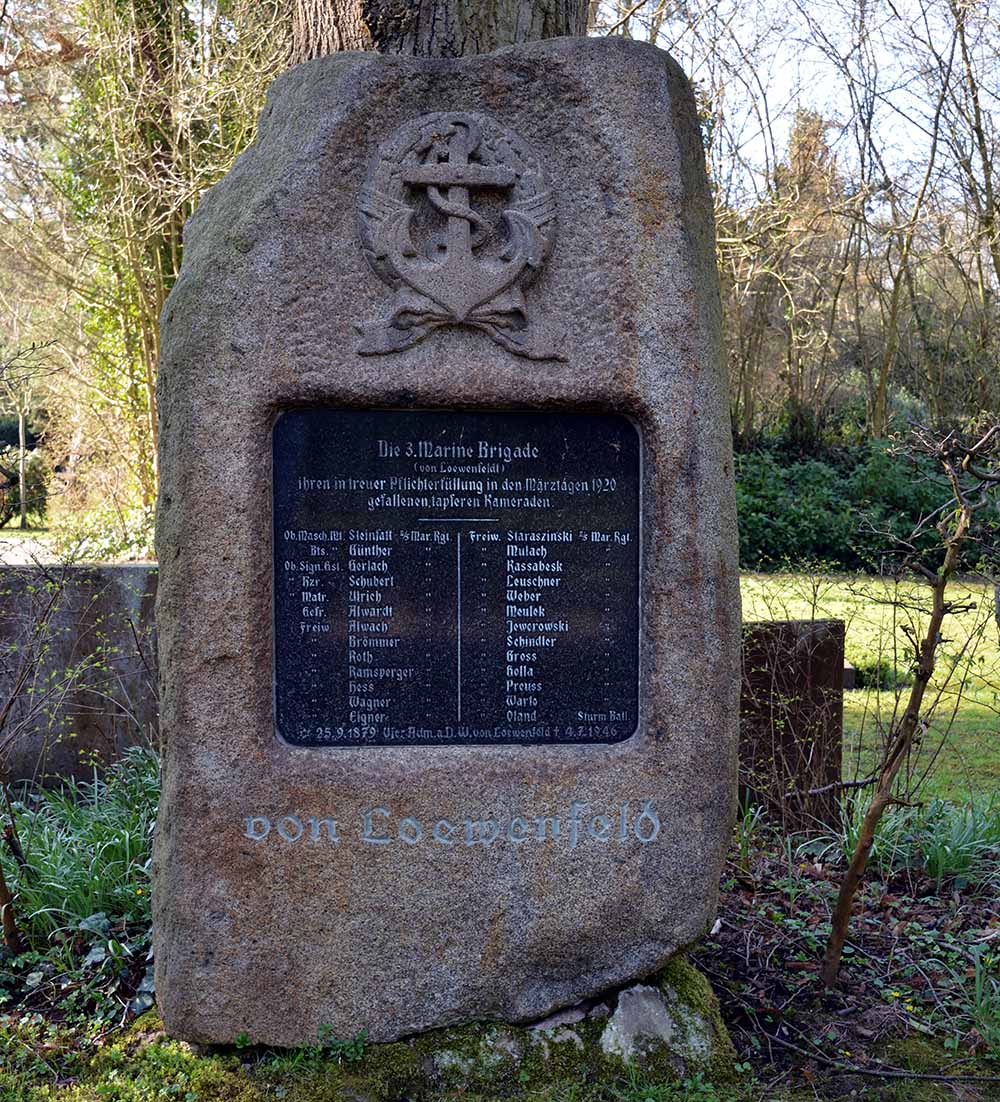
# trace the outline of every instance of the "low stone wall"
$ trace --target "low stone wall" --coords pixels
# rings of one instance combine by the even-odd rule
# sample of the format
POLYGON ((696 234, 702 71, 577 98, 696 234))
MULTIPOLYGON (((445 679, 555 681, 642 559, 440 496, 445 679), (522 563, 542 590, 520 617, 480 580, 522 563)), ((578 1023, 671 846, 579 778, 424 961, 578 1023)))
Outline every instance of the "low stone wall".
POLYGON ((90 776, 94 767, 114 760, 130 745, 156 743, 158 714, 155 624, 156 564, 145 565, 0 567, 0 769, 11 780, 90 776))
POLYGON ((839 813, 836 786, 841 778, 843 733, 844 622, 837 620, 751 622, 743 624, 743 674, 741 707, 740 782, 742 803, 762 806, 787 830, 801 830, 819 823, 835 825, 839 813), (822 788, 826 790, 811 796, 809 791, 822 788))

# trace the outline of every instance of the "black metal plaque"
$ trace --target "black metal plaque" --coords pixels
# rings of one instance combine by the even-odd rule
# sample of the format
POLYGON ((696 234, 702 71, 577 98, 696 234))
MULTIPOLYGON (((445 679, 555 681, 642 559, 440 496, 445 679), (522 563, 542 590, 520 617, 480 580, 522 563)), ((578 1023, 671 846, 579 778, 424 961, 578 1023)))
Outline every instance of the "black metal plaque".
POLYGON ((273 430, 275 716, 278 734, 293 745, 322 746, 617 742, 635 733, 638 714, 640 440, 636 427, 626 417, 602 414, 307 410, 281 414, 273 430))

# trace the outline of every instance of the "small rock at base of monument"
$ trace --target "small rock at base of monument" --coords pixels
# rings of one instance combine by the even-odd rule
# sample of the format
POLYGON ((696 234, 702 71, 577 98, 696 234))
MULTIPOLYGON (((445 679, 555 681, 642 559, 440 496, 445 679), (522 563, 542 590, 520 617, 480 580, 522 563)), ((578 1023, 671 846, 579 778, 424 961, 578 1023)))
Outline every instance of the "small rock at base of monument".
POLYGON ((593 1084, 619 1079, 623 1070, 680 1079, 703 1075, 717 1085, 733 1078, 736 1054, 720 1014, 718 1002, 706 978, 683 957, 678 957, 662 973, 619 992, 609 1018, 573 1007, 572 1020, 535 1023, 525 1030, 484 1025, 465 1032, 461 1042, 450 1041, 447 1034, 426 1038, 435 1050, 429 1062, 438 1086, 499 1088, 505 1076, 523 1085, 542 1087, 565 1073, 593 1084))
MULTIPOLYGON (((731 453, 712 218, 695 101, 683 75, 661 50, 624 41, 561 39, 455 61, 345 54, 298 66, 274 83, 254 145, 204 200, 186 230, 184 265, 163 316, 158 620, 166 759, 154 865, 156 992, 168 1032, 192 1042, 314 1043, 320 1029, 380 1042, 468 1020, 530 1022, 650 976, 710 927, 735 810, 740 618, 731 453)), ((608 1027, 601 1018, 557 1029, 608 1027)))
POLYGON ((706 978, 686 960, 675 958, 654 985, 640 984, 622 990, 618 995, 617 1006, 600 1036, 600 1048, 607 1057, 616 1057, 626 1064, 652 1070, 668 1070, 680 1077, 706 1072, 716 1081, 724 1080, 733 1070, 735 1051, 720 1015, 717 1001, 706 978))

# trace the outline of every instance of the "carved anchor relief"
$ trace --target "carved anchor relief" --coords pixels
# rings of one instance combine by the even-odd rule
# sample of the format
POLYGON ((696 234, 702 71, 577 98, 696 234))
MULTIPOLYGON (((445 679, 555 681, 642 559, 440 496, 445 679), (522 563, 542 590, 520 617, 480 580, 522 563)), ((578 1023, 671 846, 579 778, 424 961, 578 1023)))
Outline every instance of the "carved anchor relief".
POLYGON ((408 349, 440 327, 462 325, 478 329, 509 351, 531 359, 566 359, 559 349, 562 335, 530 315, 523 291, 537 276, 554 244, 556 225, 554 198, 539 161, 517 135, 505 130, 487 116, 456 111, 423 115, 404 125, 380 151, 371 168, 359 201, 359 228, 365 255, 374 272, 396 292, 390 315, 359 328, 359 354, 379 355, 408 349))

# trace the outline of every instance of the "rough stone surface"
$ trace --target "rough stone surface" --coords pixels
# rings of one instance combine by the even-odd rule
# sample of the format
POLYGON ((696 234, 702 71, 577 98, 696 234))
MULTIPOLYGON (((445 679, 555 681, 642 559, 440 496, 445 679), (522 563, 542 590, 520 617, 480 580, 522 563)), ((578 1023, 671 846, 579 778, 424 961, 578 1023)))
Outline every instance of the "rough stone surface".
POLYGON ((655 987, 637 985, 620 992, 617 1008, 600 1038, 602 1050, 609 1055, 616 1055, 625 1062, 633 1062, 648 1055, 651 1050, 660 1046, 673 1047, 678 1031, 678 1024, 671 1013, 663 996, 655 987))
POLYGON ((626 988, 619 996, 619 1003, 601 1035, 601 1049, 606 1056, 616 1057, 628 1065, 645 1066, 665 1062, 678 1074, 686 1074, 694 1070, 710 1068, 715 1055, 716 1039, 710 1018, 684 1002, 666 981, 661 987, 651 987, 640 984, 626 988))
POLYGON ((69 777, 90 778, 95 768, 116 761, 124 749, 136 745, 155 745, 158 738, 158 706, 156 688, 156 638, 154 612, 157 577, 156 565, 74 566, 53 565, 44 567, 0 567, 0 703, 4 706, 27 669, 28 675, 0 736, 0 773, 11 780, 52 780, 69 777))
POLYGON ((322 1024, 343 1038, 365 1029, 374 1041, 479 1018, 531 1021, 656 970, 710 926, 735 807, 740 621, 730 438, 720 339, 711 206, 692 91, 676 65, 657 49, 623 41, 563 39, 452 62, 344 54, 296 67, 274 83, 256 143, 203 201, 187 230, 184 269, 163 314, 158 615, 166 760, 154 864, 156 987, 167 1030, 190 1041, 226 1042, 244 1031, 254 1042, 285 1045, 312 1040, 322 1024), (275 737, 272 711, 270 429, 280 410, 309 403, 345 408, 590 409, 628 413, 642 430, 644 458, 639 732, 616 745, 294 748, 275 737), (559 238, 527 300, 561 327, 563 360, 528 360, 471 327, 444 326, 402 352, 361 357, 356 329, 386 309, 388 291, 363 256, 355 228, 359 192, 378 146, 417 114, 446 110, 484 113, 528 142, 554 182, 559 238), (379 806, 425 822, 559 815, 568 823, 575 800, 579 817, 650 803, 660 828, 648 842, 569 844, 568 837, 522 845, 363 844, 364 810, 379 806), (257 815, 337 818, 341 842, 247 838, 245 820, 257 815))
POLYGON ((585 1019, 589 1015, 586 1006, 581 1005, 566 1008, 546 1017, 540 1021, 529 1024, 528 1028, 532 1030, 553 1030, 561 1026, 572 1025, 585 1019))

